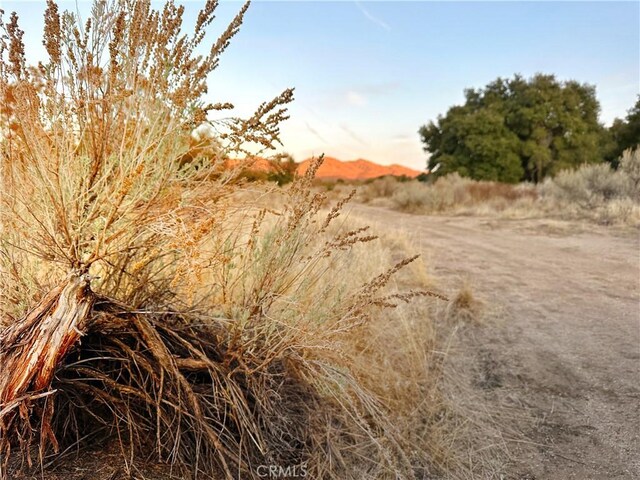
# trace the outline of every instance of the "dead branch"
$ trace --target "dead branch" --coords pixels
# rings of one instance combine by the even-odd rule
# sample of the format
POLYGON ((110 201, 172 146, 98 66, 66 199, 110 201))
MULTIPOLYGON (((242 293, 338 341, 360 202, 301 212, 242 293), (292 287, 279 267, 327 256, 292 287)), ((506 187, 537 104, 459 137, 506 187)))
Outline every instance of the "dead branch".
POLYGON ((52 290, 20 321, 8 328, 0 337, 0 454, 8 458, 12 439, 17 438, 27 452, 32 440, 32 426, 30 420, 36 410, 43 416, 39 426, 40 440, 40 451, 43 455, 49 441, 57 450, 57 442, 50 425, 53 414, 53 402, 49 400, 52 380, 60 362, 83 335, 94 298, 89 286, 90 277, 85 274, 72 274, 64 284, 52 290))

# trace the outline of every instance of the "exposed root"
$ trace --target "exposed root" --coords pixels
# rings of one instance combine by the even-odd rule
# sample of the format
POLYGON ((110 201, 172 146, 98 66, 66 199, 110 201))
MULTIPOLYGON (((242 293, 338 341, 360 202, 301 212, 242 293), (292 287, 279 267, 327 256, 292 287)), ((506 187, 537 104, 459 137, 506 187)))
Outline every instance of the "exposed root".
POLYGON ((339 431, 350 444, 349 435, 330 400, 320 397, 316 390, 305 378, 304 362, 281 355, 266 358, 257 352, 244 351, 230 332, 214 323, 196 324, 182 315, 167 313, 160 315, 133 311, 115 301, 96 297, 89 289, 86 276, 73 276, 66 284, 51 291, 27 316, 4 333, 0 340, 1 381, 0 386, 0 441, 3 468, 0 477, 7 478, 7 467, 10 455, 31 466, 31 445, 38 441, 40 460, 71 445, 80 445, 89 435, 96 441, 115 441, 119 444, 126 468, 132 468, 136 460, 154 455, 158 461, 167 462, 196 477, 255 478, 260 465, 303 465, 312 452, 324 451, 335 458, 336 466, 329 476, 347 468, 328 431, 339 431))
POLYGON ((87 325, 87 320, 94 298, 89 288, 88 275, 73 274, 66 283, 49 292, 24 319, 6 330, 0 338, 0 454, 8 459, 11 449, 11 442, 17 440, 27 462, 31 465, 30 449, 33 433, 32 418, 38 418, 40 441, 40 456, 44 453, 49 442, 57 452, 58 446, 51 424, 54 408, 52 396, 55 392, 51 388, 54 375, 61 362, 78 341, 87 325))

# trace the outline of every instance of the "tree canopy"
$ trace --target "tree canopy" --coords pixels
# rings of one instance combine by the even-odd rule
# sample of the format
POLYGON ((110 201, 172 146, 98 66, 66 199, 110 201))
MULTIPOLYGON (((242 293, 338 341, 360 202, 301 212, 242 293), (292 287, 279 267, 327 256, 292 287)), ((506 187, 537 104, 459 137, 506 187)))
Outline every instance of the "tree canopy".
POLYGON ((628 112, 625 119, 615 119, 609 131, 609 141, 610 149, 607 153, 606 160, 617 166, 618 161, 624 150, 631 148, 636 148, 640 143, 640 94, 635 104, 628 112))
POLYGON ((420 128, 419 132, 426 151, 431 153, 431 164, 441 163, 439 174, 455 172, 475 179, 500 181, 512 183, 525 180, 538 182, 562 169, 582 164, 601 161, 604 148, 603 141, 604 127, 598 123, 599 106, 593 86, 572 81, 561 82, 552 75, 537 74, 529 80, 517 75, 510 79, 499 78, 482 89, 466 89, 465 94, 465 105, 451 107, 445 115, 420 128))

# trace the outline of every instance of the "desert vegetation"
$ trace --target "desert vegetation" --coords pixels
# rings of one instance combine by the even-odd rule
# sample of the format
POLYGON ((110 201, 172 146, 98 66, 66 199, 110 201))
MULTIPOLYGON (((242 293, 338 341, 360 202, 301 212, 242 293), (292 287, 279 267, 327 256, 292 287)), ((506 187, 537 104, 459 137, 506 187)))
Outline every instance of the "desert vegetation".
POLYGON ((586 216, 604 224, 622 222, 637 224, 640 219, 638 212, 640 205, 640 149, 625 151, 620 159, 618 169, 614 170, 609 164, 605 163, 584 166, 574 171, 562 171, 555 177, 546 181, 540 186, 541 196, 546 201, 545 206, 551 213, 555 208, 566 217, 577 218, 586 216))
POLYGON ((525 185, 517 186, 496 182, 476 181, 466 178, 455 173, 437 179, 432 183, 421 182, 416 180, 400 182, 391 177, 382 178, 362 187, 359 193, 359 199, 365 203, 380 204, 411 213, 440 213, 465 212, 469 213, 478 206, 485 206, 499 210, 503 210, 514 204, 531 204, 537 197, 537 193, 533 185, 525 185))
MULTIPOLYGON (((623 153, 616 170, 608 163, 586 164, 576 169, 562 170, 555 176, 539 184, 528 183, 512 184, 490 181, 473 180, 454 173, 424 182, 415 180, 401 181, 392 177, 386 177, 361 185, 358 192, 358 200, 364 203, 382 206, 410 213, 501 216, 511 218, 525 218, 540 217, 594 221, 601 224, 637 225, 640 221, 640 193, 638 177, 640 166, 640 150, 629 150, 623 153)), ((347 187, 338 187, 339 191, 347 187)))
POLYGON ((548 217, 591 220, 604 224, 638 224, 639 214, 637 171, 640 161, 638 129, 640 98, 629 111, 625 119, 616 119, 608 129, 597 120, 600 106, 593 86, 573 81, 559 82, 554 75, 538 74, 529 79, 516 75, 510 79, 497 78, 483 89, 465 89, 465 104, 452 107, 443 115, 421 127, 419 133, 425 149, 430 155, 427 173, 420 178, 426 185, 415 183, 396 189, 390 180, 382 180, 362 195, 366 202, 376 197, 389 197, 387 204, 404 211, 428 213, 442 212, 492 215, 496 213, 512 217, 548 217))
POLYGON ((190 34, 184 34, 183 9, 169 1, 157 12, 148 1, 96 1, 85 21, 48 0, 43 41, 50 59, 36 66, 29 66, 17 15, 2 16, 0 44, 0 380, 0 477, 74 478, 78 469, 65 469, 64 461, 86 451, 112 455, 93 469, 92 478, 145 478, 145 468, 161 466, 168 478, 259 478, 259 467, 299 468, 310 478, 421 478, 439 472, 469 471, 465 457, 456 455, 455 429, 447 430, 448 412, 440 394, 443 359, 437 347, 441 337, 429 315, 445 297, 435 291, 418 258, 391 241, 378 239, 365 225, 344 222, 341 213, 352 192, 331 205, 311 185, 321 159, 316 159, 304 175, 282 190, 247 182, 241 177, 258 149, 260 156, 272 151, 293 92, 289 89, 259 106, 251 118, 212 118, 216 112, 233 108, 229 102, 205 104, 206 80, 243 21, 247 3, 215 42, 201 55, 208 25, 213 21, 216 2, 207 1, 190 34), (192 133, 205 120, 214 128, 215 142, 192 133))
MULTIPOLYGON (((242 23, 250 4, 243 4, 218 39, 208 39, 218 2, 209 0, 188 26, 184 8, 168 0, 157 11, 150 0, 94 0, 88 18, 60 9, 54 0, 47 0, 43 41, 48 59, 34 66, 25 55, 25 35, 16 14, 0 13, 0 479, 142 479, 151 478, 252 479, 266 476, 346 479, 503 478, 510 441, 521 433, 499 424, 500 408, 487 415, 484 397, 499 383, 484 363, 480 394, 469 387, 477 366, 472 352, 451 363, 448 356, 459 330, 470 332, 488 318, 491 308, 469 283, 439 288, 414 244, 401 231, 372 231, 365 220, 345 211, 349 202, 358 201, 414 213, 582 217, 602 223, 639 222, 640 152, 625 150, 616 169, 593 161, 578 169, 578 155, 557 157, 563 133, 542 148, 538 129, 526 145, 531 155, 526 165, 482 142, 470 142, 498 161, 482 181, 451 170, 419 180, 386 178, 362 182, 357 191, 345 182, 318 184, 314 178, 323 157, 308 161, 301 176, 291 156, 274 154, 294 91, 288 88, 258 106, 247 118, 238 118, 228 98, 208 102, 207 82, 242 23), (264 159, 269 170, 254 168, 264 159), (539 183, 506 184, 524 179, 539 183)), ((590 122, 595 110, 588 86, 558 84, 541 77, 559 97, 584 100, 587 136, 578 142, 582 154, 597 143, 590 122)), ((493 136, 497 120, 481 107, 477 115, 493 136)), ((626 141, 634 134, 622 121, 614 138, 626 141)), ((512 147, 513 134, 500 130, 501 146, 512 147)), ((512 87, 525 97, 532 92, 517 78, 512 87)), ((467 96, 480 106, 489 90, 467 96)), ((519 118, 519 128, 526 131, 532 118, 519 118)))

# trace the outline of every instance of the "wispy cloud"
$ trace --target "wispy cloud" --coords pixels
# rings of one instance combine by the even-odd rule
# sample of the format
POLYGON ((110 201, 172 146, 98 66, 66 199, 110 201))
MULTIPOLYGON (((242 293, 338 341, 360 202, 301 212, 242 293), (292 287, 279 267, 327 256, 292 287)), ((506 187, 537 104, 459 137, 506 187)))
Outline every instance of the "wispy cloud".
POLYGON ((363 145, 367 145, 369 144, 360 137, 345 124, 340 124, 340 128, 346 133, 353 139, 357 142, 363 145))
POLYGON ((368 102, 367 97, 361 93, 351 90, 346 92, 346 99, 349 104, 354 106, 361 107, 366 106, 368 102))
POLYGON ((358 90, 368 94, 375 95, 386 95, 398 90, 402 86, 400 82, 395 81, 391 82, 387 82, 374 84, 365 85, 361 86, 358 90))
POLYGON ((363 15, 370 21, 375 24, 388 31, 392 29, 386 22, 370 13, 358 0, 354 2, 363 15))
POLYGON ((371 98, 388 95, 400 88, 401 84, 398 82, 387 82, 387 83, 353 86, 348 90, 341 92, 340 96, 350 105, 358 107, 363 107, 369 104, 371 98))
POLYGON ((407 134, 398 134, 391 137, 391 141, 399 143, 415 141, 416 137, 418 136, 411 136, 407 134))
POLYGON ((326 144, 330 143, 315 129, 307 122, 305 122, 306 127, 309 132, 326 144))
MULTIPOLYGON (((348 83, 338 87, 324 90, 317 92, 321 95, 323 108, 328 106, 340 108, 345 106, 360 107, 364 107, 374 103, 380 98, 392 95, 402 94, 402 90, 405 84, 398 81, 383 82, 366 84, 358 83, 348 83)), ((322 119, 322 123, 329 127, 333 122, 328 122, 322 119)))

